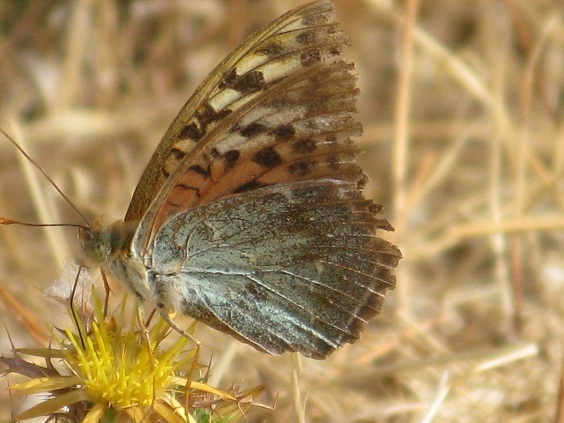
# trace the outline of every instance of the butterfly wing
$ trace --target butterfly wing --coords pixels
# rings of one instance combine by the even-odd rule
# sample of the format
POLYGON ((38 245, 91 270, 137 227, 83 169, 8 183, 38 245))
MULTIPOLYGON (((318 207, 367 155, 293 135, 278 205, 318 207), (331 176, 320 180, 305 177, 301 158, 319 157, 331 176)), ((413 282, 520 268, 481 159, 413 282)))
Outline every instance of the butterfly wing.
MULTIPOLYGON (((236 110, 241 108, 248 102, 265 90, 301 69, 306 68, 339 55, 343 44, 349 43, 337 24, 332 19, 332 6, 329 1, 323 0, 302 7, 289 12, 262 29, 253 34, 215 68, 183 107, 163 137, 148 164, 137 186, 125 216, 125 221, 141 219, 156 195, 187 154, 211 131, 236 110)), ((228 162, 233 159, 233 153, 229 152, 224 158, 228 162)))
POLYGON ((352 65, 340 61, 329 64, 322 63, 300 71, 278 83, 251 100, 243 107, 236 109, 213 130, 209 132, 176 168, 174 174, 167 180, 142 219, 136 238, 137 246, 143 250, 148 246, 163 223, 176 214, 230 195, 243 193, 271 185, 300 180, 311 180, 328 177, 362 183, 365 177, 355 161, 358 151, 350 137, 361 132, 361 124, 356 120, 354 107, 358 91, 355 86, 355 78, 350 72, 352 65))
POLYGON ((331 17, 331 3, 323 0, 285 15, 247 41, 217 68, 181 112, 154 155, 136 191, 125 219, 136 219, 142 215, 130 247, 131 256, 147 268, 149 286, 157 303, 176 309, 267 352, 298 351, 307 356, 323 358, 341 344, 356 341, 365 322, 379 312, 385 292, 396 284, 392 272, 401 256, 398 249, 376 236, 376 229, 392 229, 386 221, 377 217, 380 207, 362 197, 360 190, 365 178, 355 160, 359 150, 350 139, 362 131, 354 110, 358 91, 352 65, 338 59, 346 38, 331 17))
POLYGON ((386 290, 394 287, 393 271, 401 255, 396 247, 376 236, 376 228, 391 229, 387 221, 376 216, 380 208, 362 197, 355 183, 329 179, 302 181, 272 186, 223 199, 176 215, 158 232, 148 261, 149 283, 160 296, 159 300, 170 308, 174 308, 261 350, 274 354, 294 350, 312 358, 324 358, 342 344, 353 342, 358 338, 366 322, 380 312, 386 290))

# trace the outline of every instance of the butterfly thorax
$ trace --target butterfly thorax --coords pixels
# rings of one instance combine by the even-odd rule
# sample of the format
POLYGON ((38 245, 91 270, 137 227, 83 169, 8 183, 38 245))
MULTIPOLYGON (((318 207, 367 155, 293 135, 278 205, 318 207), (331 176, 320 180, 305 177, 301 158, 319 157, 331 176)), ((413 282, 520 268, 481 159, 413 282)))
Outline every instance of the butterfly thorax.
POLYGON ((148 287, 146 269, 140 259, 131 253, 130 245, 139 223, 138 221, 119 221, 109 224, 96 217, 87 228, 81 228, 78 233, 83 255, 90 266, 100 268, 113 279, 118 281, 132 292, 140 299, 144 300, 152 298, 148 287))

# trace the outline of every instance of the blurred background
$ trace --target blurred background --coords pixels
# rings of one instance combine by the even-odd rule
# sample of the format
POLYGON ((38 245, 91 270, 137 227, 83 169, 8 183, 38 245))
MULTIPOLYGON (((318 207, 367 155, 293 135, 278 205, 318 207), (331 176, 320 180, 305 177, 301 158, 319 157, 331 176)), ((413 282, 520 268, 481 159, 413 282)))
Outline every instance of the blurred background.
MULTIPOLYGON (((334 0, 337 18, 355 44, 346 53, 356 63, 362 95, 358 107, 364 126, 361 162, 370 179, 365 194, 382 205, 396 231, 386 237, 399 246, 404 256, 397 272, 397 289, 389 293, 382 315, 372 321, 358 343, 344 347, 325 361, 303 360, 298 383, 292 385, 292 358, 267 356, 200 325, 196 335, 204 343, 203 362, 211 358, 214 381, 221 387, 268 385, 258 401, 276 409, 251 409, 249 421, 296 422, 301 409, 309 422, 384 422, 429 421, 444 422, 555 421, 562 417, 561 374, 564 339, 564 18, 561 0, 421 1, 417 10, 414 1, 334 0)), ((70 0, 1 1, 0 7, 0 126, 21 143, 85 215, 122 219, 142 170, 164 132, 197 85, 246 35, 304 1, 260 0, 70 0)), ((45 297, 43 292, 58 279, 64 264, 78 254, 75 230, 0 227, 0 354, 10 357, 12 347, 44 346, 48 342, 33 330, 32 320, 42 327, 69 325, 64 307, 45 297)), ((31 222, 81 223, 79 218, 37 172, 28 170, 21 156, 5 138, 0 138, 0 216, 31 222)), ((21 410, 21 400, 0 388, 0 420, 7 421, 12 410, 21 410)), ((17 378, 0 378, 2 388, 17 378)))

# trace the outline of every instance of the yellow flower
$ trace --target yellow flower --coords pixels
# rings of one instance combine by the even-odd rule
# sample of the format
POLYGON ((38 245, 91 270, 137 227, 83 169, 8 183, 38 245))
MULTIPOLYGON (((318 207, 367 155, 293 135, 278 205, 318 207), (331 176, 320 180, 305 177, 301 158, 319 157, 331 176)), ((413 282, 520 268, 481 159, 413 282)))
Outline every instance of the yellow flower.
POLYGON ((191 379, 200 369, 197 364, 197 349, 185 349, 190 339, 179 335, 175 341, 167 340, 172 331, 161 318, 145 332, 137 330, 134 322, 127 330, 120 326, 120 320, 112 317, 105 320, 99 302, 95 301, 95 319, 87 336, 81 324, 75 322, 78 335, 69 330, 62 332, 63 339, 56 339, 59 349, 45 348, 16 350, 16 356, 12 359, 0 359, 8 368, 8 372, 23 374, 33 379, 10 386, 11 390, 23 395, 48 394, 46 399, 15 418, 22 420, 43 416, 58 417, 64 421, 80 421, 85 423, 130 421, 137 422, 196 422, 185 406, 191 394, 197 392, 197 396, 207 395, 207 419, 199 421, 215 421, 211 417, 211 408, 225 421, 237 422, 253 398, 262 388, 258 387, 242 393, 230 393, 191 379), (43 368, 25 361, 20 356, 21 352, 44 358, 48 364, 43 368), (58 370, 51 364, 54 359, 60 359, 62 364, 58 370))

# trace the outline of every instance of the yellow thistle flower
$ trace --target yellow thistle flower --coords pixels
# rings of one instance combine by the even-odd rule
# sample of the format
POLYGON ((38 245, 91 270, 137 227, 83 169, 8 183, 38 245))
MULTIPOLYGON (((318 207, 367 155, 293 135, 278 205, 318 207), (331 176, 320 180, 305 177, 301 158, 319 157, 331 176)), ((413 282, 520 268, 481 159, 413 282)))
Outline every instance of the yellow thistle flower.
POLYGON ((197 349, 186 350, 189 339, 181 335, 169 345, 162 344, 172 331, 162 319, 150 327, 146 336, 133 324, 127 329, 121 328, 116 318, 104 319, 99 302, 95 301, 95 319, 87 336, 81 324, 76 323, 78 335, 69 330, 62 332, 63 339, 56 339, 59 349, 45 348, 15 350, 16 356, 12 359, 0 358, 8 368, 8 372, 23 374, 33 379, 9 387, 12 391, 23 395, 48 394, 46 399, 16 417, 19 421, 41 416, 57 417, 63 421, 80 421, 86 423, 131 421, 140 422, 197 423, 196 419, 187 410, 185 404, 192 393, 207 395, 207 418, 198 421, 212 422, 211 409, 224 421, 235 422, 240 419, 254 397, 263 387, 258 387, 242 393, 232 393, 212 387, 202 382, 191 380, 191 376, 197 372, 197 349), (47 367, 42 367, 26 362, 20 358, 21 352, 46 359, 47 367), (51 362, 56 359, 61 359, 62 368, 57 371, 51 362))

